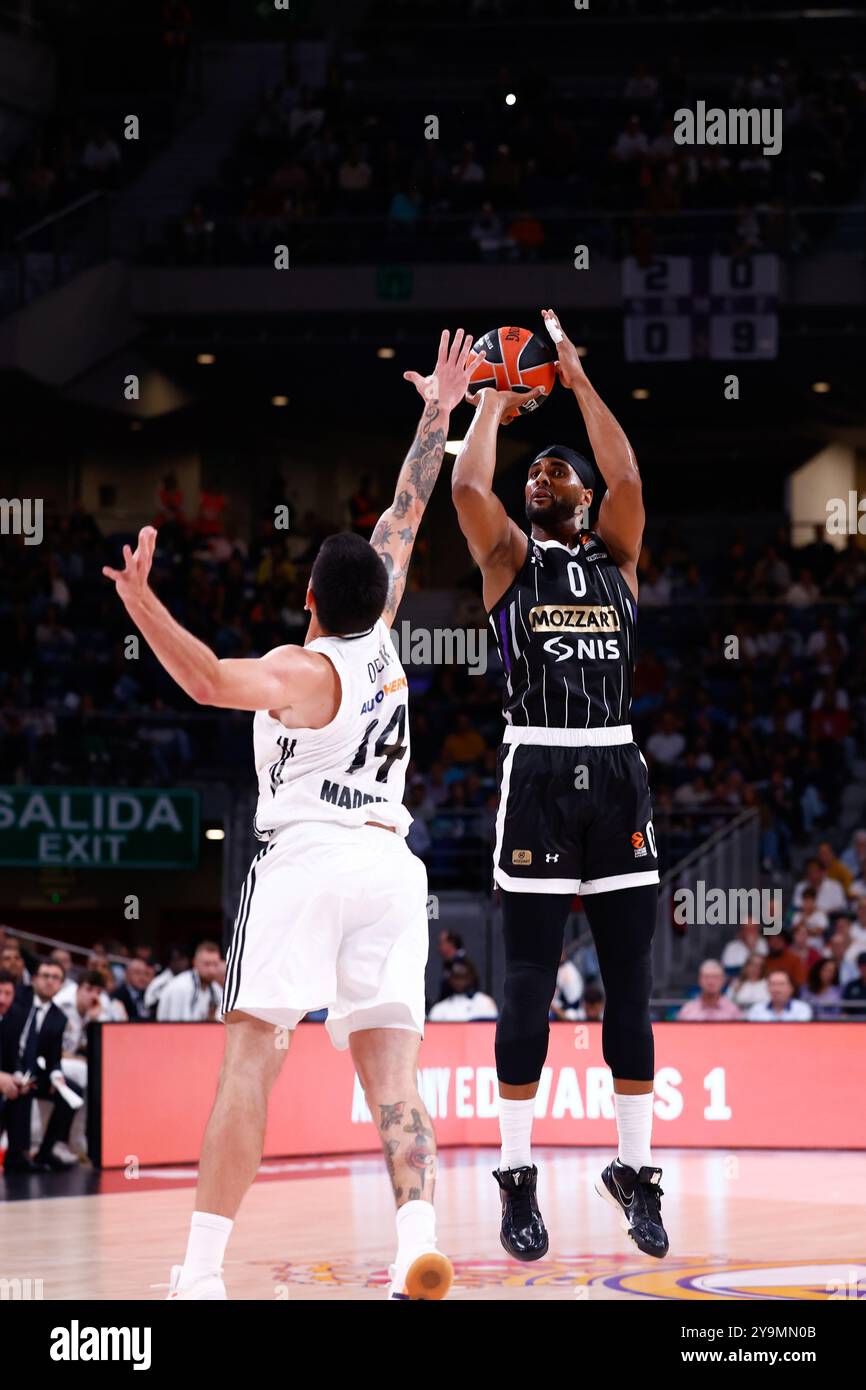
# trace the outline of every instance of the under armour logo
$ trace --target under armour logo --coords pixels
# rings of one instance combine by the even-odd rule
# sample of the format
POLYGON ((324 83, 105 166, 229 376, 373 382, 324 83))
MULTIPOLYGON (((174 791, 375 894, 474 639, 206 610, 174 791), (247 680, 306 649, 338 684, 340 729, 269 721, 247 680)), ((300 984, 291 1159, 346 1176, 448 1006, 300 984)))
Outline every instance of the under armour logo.
POLYGON ((553 854, 547 853, 545 856, 545 861, 549 863, 550 862, 558 862, 559 857, 558 853, 553 854))

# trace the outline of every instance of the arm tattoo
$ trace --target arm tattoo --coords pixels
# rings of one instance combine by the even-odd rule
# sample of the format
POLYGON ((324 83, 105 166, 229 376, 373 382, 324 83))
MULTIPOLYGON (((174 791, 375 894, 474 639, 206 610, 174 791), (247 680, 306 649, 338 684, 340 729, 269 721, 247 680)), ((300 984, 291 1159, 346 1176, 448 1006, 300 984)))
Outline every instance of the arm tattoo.
POLYGON ((397 567, 390 553, 386 551, 381 554, 388 576, 388 590, 384 612, 393 617, 399 604, 408 572, 408 567, 397 567))
POLYGON ((388 590, 383 616, 393 620, 404 591, 417 528, 416 524, 396 528, 391 523, 404 520, 412 509, 415 524, 418 519, 418 503, 423 511, 433 491, 443 460, 447 433, 443 428, 433 429, 433 422, 440 418, 439 399, 429 399, 425 407, 421 422, 400 473, 394 503, 377 522, 369 542, 384 561, 388 578, 388 590))
POLYGON ((432 430, 432 423, 439 415, 439 401, 434 399, 430 401, 425 409, 422 421, 405 464, 419 501, 424 505, 428 502, 441 467, 446 440, 444 429, 432 430))
POLYGON ((380 1113, 379 1128, 383 1130, 387 1129, 400 1122, 403 1118, 403 1108, 404 1102, 398 1102, 394 1104, 380 1104, 380 1113))

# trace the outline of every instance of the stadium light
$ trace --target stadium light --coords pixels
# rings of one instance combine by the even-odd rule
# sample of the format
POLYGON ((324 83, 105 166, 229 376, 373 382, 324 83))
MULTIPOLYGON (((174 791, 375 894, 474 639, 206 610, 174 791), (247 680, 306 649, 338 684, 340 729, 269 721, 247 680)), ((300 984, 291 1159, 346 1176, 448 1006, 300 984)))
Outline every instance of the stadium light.
POLYGON ((817 394, 825 394, 831 391, 831 386, 829 382, 823 381, 817 381, 812 383, 811 390, 817 394))
POLYGON ((510 107, 516 105, 517 98, 514 93, 508 93, 505 98, 505 104, 510 107))
POLYGON ((377 351, 377 357, 381 359, 391 359, 395 357, 396 353, 394 348, 390 347, 380 347, 377 351))
POLYGON ((632 397, 636 400, 647 400, 650 396, 650 391, 646 388, 638 387, 640 388, 634 388, 631 393, 632 397))
POLYGON ((222 841, 225 837, 224 829, 216 827, 205 829, 205 839, 212 841, 222 841))
POLYGON ((287 406, 289 402, 289 398, 284 395, 276 395, 271 398, 271 404, 276 407, 283 407, 287 406))
POLYGON ((196 361, 198 365, 212 365, 216 362, 215 354, 208 352, 202 352, 197 354, 196 361))

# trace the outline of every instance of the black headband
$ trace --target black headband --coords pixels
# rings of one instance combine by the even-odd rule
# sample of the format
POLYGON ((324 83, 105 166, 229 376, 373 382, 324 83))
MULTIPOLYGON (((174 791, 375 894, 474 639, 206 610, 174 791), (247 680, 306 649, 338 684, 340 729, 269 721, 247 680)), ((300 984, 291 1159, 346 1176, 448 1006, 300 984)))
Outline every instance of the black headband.
POLYGON ((595 475, 593 465, 584 457, 568 447, 554 444, 541 451, 532 462, 531 466, 546 458, 557 458, 571 466, 585 488, 594 490, 596 485, 595 475))

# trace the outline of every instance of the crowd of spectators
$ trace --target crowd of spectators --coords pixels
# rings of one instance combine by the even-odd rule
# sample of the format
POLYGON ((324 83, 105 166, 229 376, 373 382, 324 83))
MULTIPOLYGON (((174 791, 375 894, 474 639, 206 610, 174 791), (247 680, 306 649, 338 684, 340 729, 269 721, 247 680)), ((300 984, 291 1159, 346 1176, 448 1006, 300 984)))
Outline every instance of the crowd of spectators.
POLYGON ((825 1021, 850 1018, 866 1021, 866 830, 858 828, 844 852, 838 857, 829 841, 822 842, 806 864, 804 877, 796 884, 786 925, 781 920, 766 927, 748 919, 723 949, 720 960, 706 959, 700 967, 697 994, 672 1015, 680 1020, 702 1022, 746 1018, 752 1021, 825 1021))
POLYGON ((124 163, 123 140, 112 134, 102 125, 80 118, 70 122, 58 120, 56 130, 50 123, 41 131, 38 139, 27 142, 6 161, 0 161, 0 249, 8 248, 12 235, 65 207, 86 194, 115 188, 120 180, 124 163))
POLYGON ((42 956, 7 929, 0 926, 0 1135, 6 1131, 6 1172, 61 1171, 78 1163, 86 1152, 85 1106, 88 1072, 88 1026, 91 1022, 110 1023, 190 1022, 215 1020, 219 1015, 226 964, 219 944, 205 939, 191 952, 180 945, 171 948, 162 967, 149 946, 131 947, 115 941, 94 943, 83 965, 76 966, 68 949, 57 947, 42 956), (50 1102, 47 1124, 37 1123, 38 1138, 34 1154, 33 1100, 50 1102))
MULTIPOLYGON (((683 1004, 661 1000, 653 1006, 656 1019, 695 1022, 743 1020, 759 1022, 860 1020, 866 1024, 866 829, 859 828, 839 856, 827 840, 818 844, 814 856, 806 861, 803 879, 795 884, 788 909, 765 923, 748 918, 731 931, 718 960, 707 958, 700 966, 696 988, 683 1004)), ((437 997, 427 1005, 429 1021, 488 1021, 498 1016, 497 1001, 481 988, 478 969, 466 952, 462 937, 451 929, 441 929, 437 942, 441 968, 437 997)), ((576 933, 564 946, 550 1010, 550 1021, 585 1021, 603 1018, 604 992, 596 951, 588 930, 581 930, 580 898, 573 905, 576 933)))
MULTIPOLYGON (((755 546, 738 536, 700 555, 675 533, 651 537, 640 561, 639 648, 631 720, 649 764, 658 840, 664 864, 693 847, 725 818, 753 807, 760 816, 762 866, 776 875, 791 870, 800 848, 836 823, 852 763, 863 754, 866 659, 858 617, 866 592, 866 555, 854 539, 836 551, 820 530, 808 545, 793 548, 784 531, 755 546)), ((136 661, 127 658, 128 621, 100 571, 129 536, 102 537, 92 518, 80 512, 55 520, 38 550, 8 543, 0 553, 0 637, 6 659, 0 678, 0 782, 163 785, 185 778, 236 780, 249 755, 248 719, 229 712, 205 712, 190 704, 143 646, 136 661)), ((313 558, 324 535, 339 527, 308 512, 281 535, 273 530, 274 498, 281 496, 282 480, 275 479, 248 541, 234 532, 225 495, 210 483, 196 505, 187 504, 174 476, 165 476, 153 515, 161 528, 152 581, 173 614, 221 657, 258 656, 278 644, 304 639, 303 597, 313 558)), ((427 865, 433 887, 490 890, 489 859, 496 808, 496 752, 501 736, 501 680, 491 642, 483 676, 455 666, 408 670, 413 701, 412 750, 405 792, 414 820, 409 843, 427 865)), ((345 511, 363 533, 371 506, 369 485, 360 487, 345 511)))
MULTIPOLYGON (((6 1172, 59 1172, 78 1163, 87 1154, 83 1104, 88 1082, 88 1023, 213 1022, 220 1014, 226 965, 219 944, 205 939, 190 954, 184 946, 173 946, 160 967, 150 946, 130 947, 115 941, 94 944, 83 966, 76 967, 68 949, 57 947, 41 957, 7 929, 0 926, 0 1138, 6 1132, 6 1172), (40 1120, 34 1137, 32 1102, 36 1098, 50 1103, 48 1122, 40 1120)), ((787 918, 762 925, 750 918, 732 932, 718 959, 706 959, 700 967, 695 994, 680 1006, 662 1002, 654 1007, 655 1017, 687 1022, 795 1022, 848 1020, 866 1022, 866 828, 860 828, 839 856, 828 841, 820 843, 795 888, 787 918)), ((442 971, 436 998, 427 1001, 429 1023, 493 1021, 498 1017, 498 1001, 481 987, 480 973, 456 932, 443 928, 437 942, 442 971)), ((564 946, 549 1015, 552 1021, 601 1021, 604 1013, 604 989, 594 945, 586 933, 564 946)), ((311 1023, 324 1020, 325 1009, 307 1015, 311 1023)))
POLYGON ((503 65, 493 78, 469 77, 458 126, 444 114, 436 138, 426 137, 423 108, 380 93, 362 50, 344 64, 335 59, 318 90, 305 85, 294 71, 261 98, 214 182, 198 190, 184 218, 167 229, 164 244, 150 249, 154 257, 192 263, 254 261, 291 229, 293 253, 304 260, 380 260, 383 250, 402 259, 550 260, 572 255, 577 211, 582 230, 605 255, 631 252, 643 258, 670 250, 795 253, 814 248, 833 225, 815 213, 852 202, 858 195, 866 121, 866 81, 862 70, 843 55, 824 68, 785 58, 698 80, 679 57, 638 64, 628 77, 583 74, 584 97, 571 93, 572 69, 545 72, 545 92, 564 86, 556 100, 546 101, 533 74, 503 65), (784 133, 782 152, 767 156, 760 145, 682 145, 675 140, 675 113, 701 98, 711 107, 781 110, 784 133), (351 237, 340 229, 348 218, 353 224, 351 237), (626 215, 609 222, 601 213, 626 215))

